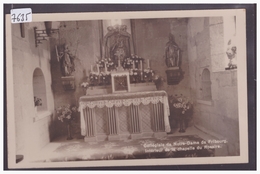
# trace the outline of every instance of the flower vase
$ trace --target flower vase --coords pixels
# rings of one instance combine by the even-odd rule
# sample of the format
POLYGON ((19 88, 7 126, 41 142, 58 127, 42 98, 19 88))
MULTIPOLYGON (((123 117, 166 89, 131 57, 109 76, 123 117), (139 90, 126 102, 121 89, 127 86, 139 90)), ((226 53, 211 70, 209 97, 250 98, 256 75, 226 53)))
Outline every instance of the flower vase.
POLYGON ((130 83, 133 83, 133 75, 130 75, 130 83))
POLYGON ((34 107, 35 114, 36 116, 38 111, 37 110, 37 106, 34 107))
POLYGON ((144 79, 144 80, 148 86, 149 83, 149 77, 147 75, 144 79))
POLYGON ((73 139, 71 135, 71 123, 68 123, 67 126, 67 140, 69 140, 73 139))
POLYGON ((182 114, 181 112, 179 121, 180 127, 179 132, 182 133, 184 133, 186 128, 185 119, 186 121, 186 114, 182 114))

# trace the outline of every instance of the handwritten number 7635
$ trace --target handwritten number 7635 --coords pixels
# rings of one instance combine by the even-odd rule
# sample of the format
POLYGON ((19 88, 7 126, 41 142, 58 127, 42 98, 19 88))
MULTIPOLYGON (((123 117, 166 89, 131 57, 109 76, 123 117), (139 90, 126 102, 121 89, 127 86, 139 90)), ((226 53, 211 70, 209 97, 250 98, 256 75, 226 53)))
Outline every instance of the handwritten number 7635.
POLYGON ((16 17, 16 14, 12 14, 12 17, 13 23, 16 22, 26 22, 28 19, 28 15, 32 13, 30 12, 25 14, 21 13, 19 13, 16 17))

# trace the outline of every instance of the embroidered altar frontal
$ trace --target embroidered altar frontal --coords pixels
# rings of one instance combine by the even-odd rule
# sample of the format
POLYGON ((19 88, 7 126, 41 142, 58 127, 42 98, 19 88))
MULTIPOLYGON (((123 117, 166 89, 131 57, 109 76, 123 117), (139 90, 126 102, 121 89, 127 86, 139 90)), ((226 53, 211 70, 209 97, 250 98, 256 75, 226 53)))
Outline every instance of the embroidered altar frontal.
POLYGON ((169 110, 167 93, 164 91, 152 91, 150 92, 141 92, 117 94, 113 94, 90 96, 84 96, 80 97, 79 105, 81 120, 81 134, 85 137, 85 141, 104 141, 108 140, 135 139, 146 137, 162 137, 166 135, 166 133, 170 131, 169 118, 168 120, 169 110))

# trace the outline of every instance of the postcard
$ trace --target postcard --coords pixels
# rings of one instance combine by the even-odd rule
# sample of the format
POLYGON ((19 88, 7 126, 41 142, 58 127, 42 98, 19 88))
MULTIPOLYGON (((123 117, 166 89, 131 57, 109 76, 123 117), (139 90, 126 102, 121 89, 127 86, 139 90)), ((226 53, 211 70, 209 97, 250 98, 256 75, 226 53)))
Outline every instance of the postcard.
POLYGON ((135 166, 248 163, 247 75, 246 64, 246 26, 245 9, 224 9, 222 10, 139 11, 119 12, 49 13, 42 14, 25 11, 6 16, 6 64, 7 86, 7 122, 8 168, 57 168, 121 166, 135 166))

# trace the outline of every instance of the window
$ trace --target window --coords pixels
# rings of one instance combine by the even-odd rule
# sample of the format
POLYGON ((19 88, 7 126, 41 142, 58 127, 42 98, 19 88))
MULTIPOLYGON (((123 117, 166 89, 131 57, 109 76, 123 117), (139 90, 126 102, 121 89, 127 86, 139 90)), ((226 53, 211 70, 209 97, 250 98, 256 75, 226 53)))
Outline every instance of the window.
POLYGON ((202 73, 201 84, 202 96, 202 100, 204 100, 208 101, 212 100, 211 89, 210 71, 206 68, 205 68, 202 73))
POLYGON ((48 110, 47 109, 47 105, 46 88, 44 76, 41 69, 40 68, 36 68, 34 71, 33 76, 33 91, 34 97, 38 98, 36 99, 41 99, 41 105, 37 106, 37 112, 44 111, 48 110))

